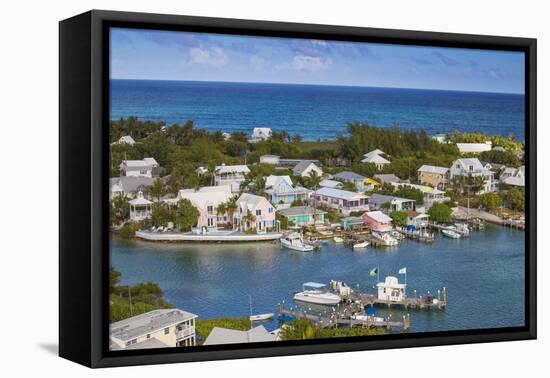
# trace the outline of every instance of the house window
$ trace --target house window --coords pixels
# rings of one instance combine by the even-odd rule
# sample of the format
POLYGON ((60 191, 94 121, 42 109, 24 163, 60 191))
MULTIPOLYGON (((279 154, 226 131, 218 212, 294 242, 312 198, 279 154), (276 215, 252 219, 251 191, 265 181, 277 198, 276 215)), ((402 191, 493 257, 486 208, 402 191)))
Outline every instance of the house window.
POLYGON ((133 339, 129 341, 126 343, 126 346, 133 345, 131 344, 135 344, 137 343, 137 339, 133 339))
POLYGON ((256 215, 259 216, 261 216, 261 210, 259 209, 256 210, 256 215))
POLYGON ((207 210, 209 214, 213 213, 213 206, 209 205, 211 206, 207 206, 207 210))
POLYGON ((269 207, 271 208, 268 208, 268 213, 273 213, 273 208, 269 207))
POLYGON ((164 335, 170 334, 169 333, 169 328, 170 327, 164 329, 164 335))

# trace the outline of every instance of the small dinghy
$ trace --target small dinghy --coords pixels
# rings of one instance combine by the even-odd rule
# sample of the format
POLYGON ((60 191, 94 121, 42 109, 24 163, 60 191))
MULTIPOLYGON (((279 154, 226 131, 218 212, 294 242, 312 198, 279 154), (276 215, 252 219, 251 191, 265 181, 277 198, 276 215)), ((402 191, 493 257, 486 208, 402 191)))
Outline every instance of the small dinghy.
POLYGON ((458 239, 462 236, 459 233, 451 230, 442 230, 442 234, 447 237, 450 238, 454 239, 458 239))
POLYGON ((274 317, 274 313, 265 313, 267 314, 262 314, 252 315, 249 317, 250 321, 260 321, 272 319, 274 317))
POLYGON ((336 235, 333 239, 335 243, 341 243, 345 240, 342 238, 337 236, 336 235))
POLYGON ((360 241, 358 242, 353 244, 353 249, 357 249, 366 248, 369 244, 369 242, 367 241, 360 241))

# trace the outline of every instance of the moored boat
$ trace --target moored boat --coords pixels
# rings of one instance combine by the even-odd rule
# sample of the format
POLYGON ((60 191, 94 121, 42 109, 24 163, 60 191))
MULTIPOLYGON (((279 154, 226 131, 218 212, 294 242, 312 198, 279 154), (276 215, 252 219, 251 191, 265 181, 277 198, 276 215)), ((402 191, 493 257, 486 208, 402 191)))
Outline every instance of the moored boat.
POLYGON ((461 236, 458 232, 451 230, 443 230, 441 231, 443 235, 449 238, 455 239, 459 239, 461 236))
POLYGON ((304 302, 315 304, 326 305, 335 305, 341 302, 341 297, 335 294, 328 292, 325 284, 317 283, 313 282, 303 283, 302 290, 304 291, 294 294, 294 300, 304 302))
POLYGON ((341 243, 345 240, 341 237, 335 236, 333 239, 335 243, 341 243))
POLYGON ((265 313, 267 314, 262 314, 252 315, 249 317, 250 321, 260 321, 272 319, 274 317, 274 313, 265 313))
POLYGON ((300 234, 296 233, 292 233, 280 239, 282 246, 286 248, 298 251, 307 252, 313 251, 314 247, 305 243, 304 243, 303 239, 300 234))
POLYGON ((366 248, 369 244, 369 242, 365 240, 366 241, 360 241, 356 243, 353 244, 353 249, 357 249, 366 248))

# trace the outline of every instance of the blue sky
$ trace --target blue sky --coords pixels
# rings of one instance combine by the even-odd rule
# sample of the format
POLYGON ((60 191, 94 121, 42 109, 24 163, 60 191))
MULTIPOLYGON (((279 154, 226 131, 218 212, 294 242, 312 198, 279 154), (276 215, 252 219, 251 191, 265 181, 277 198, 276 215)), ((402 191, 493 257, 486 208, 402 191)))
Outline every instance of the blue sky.
POLYGON ((517 93, 524 93, 524 53, 481 50, 361 43, 318 40, 259 37, 115 28, 111 30, 111 79, 181 80, 286 83, 367 86, 517 93))

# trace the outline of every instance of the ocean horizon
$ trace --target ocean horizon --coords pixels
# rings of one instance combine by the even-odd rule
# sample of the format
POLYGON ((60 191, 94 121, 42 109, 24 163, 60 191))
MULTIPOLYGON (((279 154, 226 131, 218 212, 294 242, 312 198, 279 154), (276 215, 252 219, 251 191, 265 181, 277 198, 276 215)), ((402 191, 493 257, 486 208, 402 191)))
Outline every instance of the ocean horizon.
POLYGON ((365 122, 378 127, 398 127, 406 129, 425 130, 428 134, 462 132, 507 136, 512 134, 519 140, 524 140, 525 134, 524 94, 427 89, 372 87, 333 85, 225 82, 213 81, 178 81, 111 79, 111 97, 110 118, 114 120, 135 116, 141 120, 164 121, 167 125, 180 124, 191 119, 197 128, 223 132, 243 131, 250 134, 254 127, 269 127, 277 131, 285 130, 291 134, 299 134, 306 140, 333 139, 340 133, 346 133, 346 127, 351 122, 365 122))

